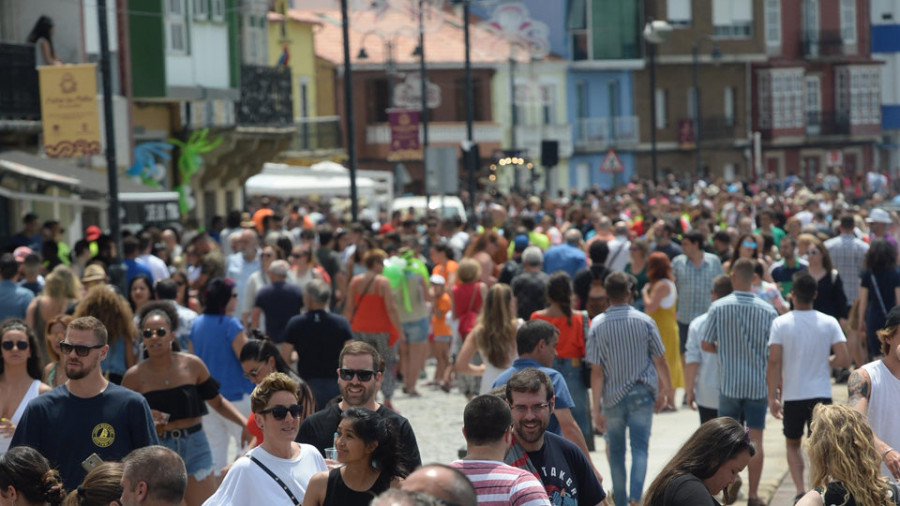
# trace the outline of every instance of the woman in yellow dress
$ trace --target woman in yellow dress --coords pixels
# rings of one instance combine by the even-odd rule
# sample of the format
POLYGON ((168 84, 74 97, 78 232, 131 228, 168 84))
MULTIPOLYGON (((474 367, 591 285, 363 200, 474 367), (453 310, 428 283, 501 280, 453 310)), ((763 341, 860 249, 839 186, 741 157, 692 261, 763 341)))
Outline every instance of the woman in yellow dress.
MULTIPOLYGON (((642 290, 642 296, 645 306, 645 311, 657 324, 662 342, 665 347, 665 358, 669 366, 672 388, 684 388, 684 378, 679 343, 679 331, 676 316, 677 291, 673 279, 671 263, 667 255, 661 252, 654 252, 649 257, 647 267, 648 282, 642 290)), ((672 402, 663 411, 674 411, 678 408, 672 402)))

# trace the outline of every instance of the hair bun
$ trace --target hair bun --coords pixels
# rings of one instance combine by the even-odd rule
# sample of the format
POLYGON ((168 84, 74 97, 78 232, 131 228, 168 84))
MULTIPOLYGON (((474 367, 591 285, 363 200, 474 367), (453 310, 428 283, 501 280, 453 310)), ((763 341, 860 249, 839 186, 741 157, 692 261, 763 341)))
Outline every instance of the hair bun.
POLYGON ((62 504, 66 496, 66 494, 58 471, 51 469, 46 472, 42 477, 42 482, 44 499, 50 504, 53 505, 62 504))

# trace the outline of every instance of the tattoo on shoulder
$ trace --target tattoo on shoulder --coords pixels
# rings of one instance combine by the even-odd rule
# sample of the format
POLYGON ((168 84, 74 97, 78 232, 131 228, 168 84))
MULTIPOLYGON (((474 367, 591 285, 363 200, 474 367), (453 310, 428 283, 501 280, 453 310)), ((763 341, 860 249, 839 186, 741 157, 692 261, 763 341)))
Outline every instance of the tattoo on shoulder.
POLYGON ((854 371, 851 375, 848 382, 849 403, 851 407, 856 405, 861 400, 868 399, 870 386, 868 378, 864 378, 862 374, 858 371, 854 371))

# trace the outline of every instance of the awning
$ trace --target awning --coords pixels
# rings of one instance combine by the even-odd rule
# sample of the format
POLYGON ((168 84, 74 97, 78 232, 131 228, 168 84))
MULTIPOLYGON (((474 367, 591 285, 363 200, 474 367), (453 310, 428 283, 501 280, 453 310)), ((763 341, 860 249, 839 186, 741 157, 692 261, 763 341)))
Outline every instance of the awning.
MULTIPOLYGON (((307 175, 262 173, 250 177, 245 184, 246 195, 255 196, 294 197, 319 195, 327 196, 349 197, 350 191, 350 177, 335 175, 329 175, 317 176, 307 175)), ((360 196, 370 196, 375 194, 375 183, 370 178, 357 177, 357 191, 360 196)))

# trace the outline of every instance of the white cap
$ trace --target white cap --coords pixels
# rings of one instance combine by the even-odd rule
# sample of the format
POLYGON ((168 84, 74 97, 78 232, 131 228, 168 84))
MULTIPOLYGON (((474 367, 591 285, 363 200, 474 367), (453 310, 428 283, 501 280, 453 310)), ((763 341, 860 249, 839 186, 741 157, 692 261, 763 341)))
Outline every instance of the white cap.
POLYGON ((440 285, 444 285, 446 282, 445 278, 441 275, 437 274, 434 274, 430 276, 430 282, 433 284, 440 285))
POLYGON ((892 221, 889 215, 886 211, 882 209, 876 208, 871 211, 869 215, 866 219, 866 222, 871 223, 878 223, 891 224, 892 221))

